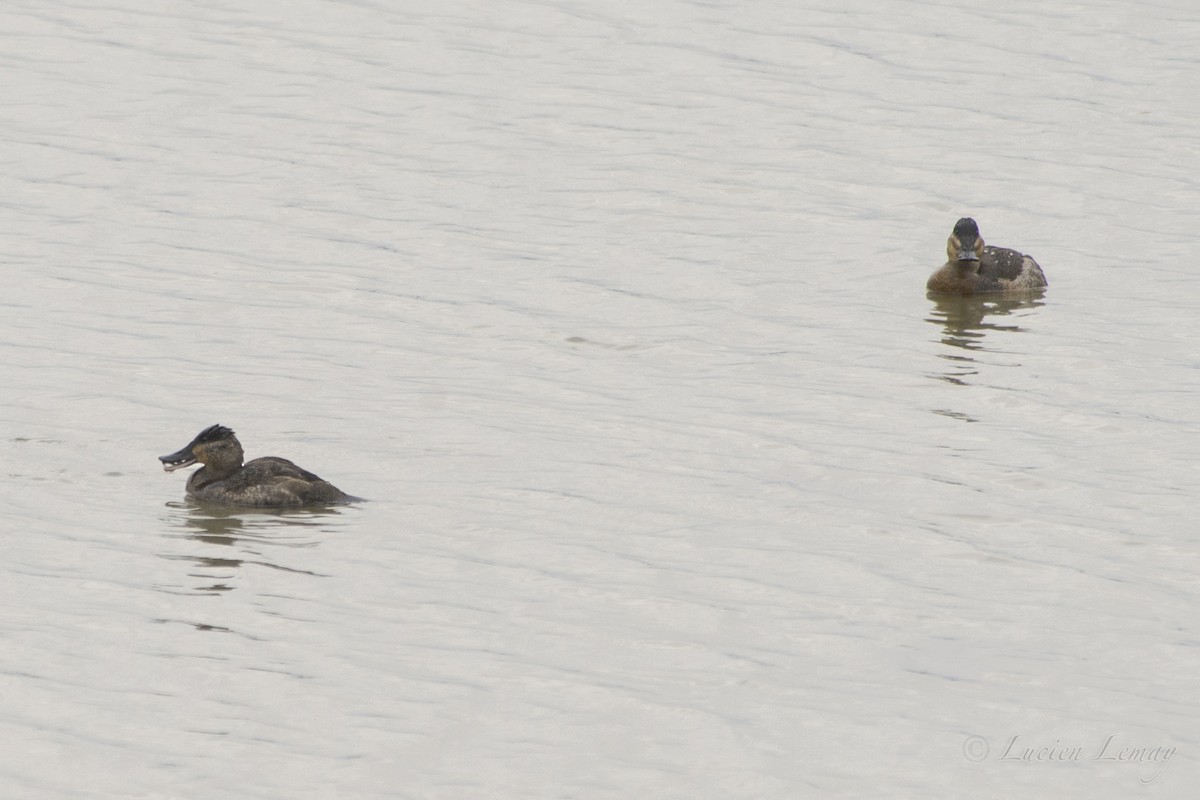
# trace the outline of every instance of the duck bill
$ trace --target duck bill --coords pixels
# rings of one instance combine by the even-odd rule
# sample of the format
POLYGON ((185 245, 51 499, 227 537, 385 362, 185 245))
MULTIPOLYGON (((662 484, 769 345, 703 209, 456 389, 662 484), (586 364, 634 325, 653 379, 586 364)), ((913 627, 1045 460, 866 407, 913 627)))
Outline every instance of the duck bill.
POLYGON ((197 461, 193 453, 190 443, 188 446, 172 454, 159 457, 165 471, 170 472, 190 466, 197 461))
POLYGON ((979 261, 979 257, 973 249, 962 248, 958 253, 957 258, 958 261, 974 262, 979 261))

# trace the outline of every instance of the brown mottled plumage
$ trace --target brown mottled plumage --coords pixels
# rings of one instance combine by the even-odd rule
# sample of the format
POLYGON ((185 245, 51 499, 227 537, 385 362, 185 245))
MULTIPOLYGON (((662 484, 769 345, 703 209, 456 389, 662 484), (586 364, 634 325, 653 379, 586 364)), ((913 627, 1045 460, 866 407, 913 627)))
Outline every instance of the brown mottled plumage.
POLYGON ((359 499, 346 494, 328 482, 285 459, 276 457, 262 457, 243 464, 243 450, 233 431, 220 425, 213 425, 200 432, 193 441, 176 453, 159 457, 166 471, 170 472, 199 462, 205 465, 189 477, 186 489, 188 497, 205 502, 235 506, 262 507, 292 507, 308 505, 328 505, 352 502, 359 499))
POLYGON ((1002 292, 1028 292, 1044 289, 1048 284, 1040 267, 1032 257, 1010 249, 985 246, 976 223, 972 218, 962 218, 956 224, 947 242, 948 261, 930 276, 926 289, 931 292, 968 295, 979 293, 1002 292))

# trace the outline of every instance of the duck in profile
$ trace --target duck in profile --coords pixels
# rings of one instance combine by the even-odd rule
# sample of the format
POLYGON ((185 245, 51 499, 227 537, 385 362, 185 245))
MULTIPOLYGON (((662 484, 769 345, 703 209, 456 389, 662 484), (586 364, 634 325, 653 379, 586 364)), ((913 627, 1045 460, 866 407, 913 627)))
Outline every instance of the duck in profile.
POLYGON ((259 507, 296 507, 308 505, 328 505, 348 503, 359 499, 346 494, 328 482, 285 459, 276 457, 262 457, 243 463, 243 448, 232 430, 218 424, 204 429, 187 445, 178 452, 158 457, 167 473, 199 462, 204 466, 189 476, 186 487, 187 497, 204 502, 234 506, 259 507))
POLYGON ((977 224, 971 217, 958 220, 947 242, 948 261, 929 278, 926 289, 931 292, 964 295, 1001 292, 1025 292, 1039 290, 1048 285, 1041 268, 1032 257, 1011 249, 985 246, 977 224))

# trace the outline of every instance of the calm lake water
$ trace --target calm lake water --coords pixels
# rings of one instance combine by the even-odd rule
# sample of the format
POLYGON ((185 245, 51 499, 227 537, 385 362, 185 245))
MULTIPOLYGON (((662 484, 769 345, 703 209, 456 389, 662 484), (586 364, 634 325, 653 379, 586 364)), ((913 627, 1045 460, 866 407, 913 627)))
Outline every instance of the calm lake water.
POLYGON ((1200 774, 1200 447, 1195 209, 1200 202, 1200 10, 1189 0, 1094 4, 849 2, 258 2, 234 5, 131 0, 120 4, 20 2, 1 9, 0 233, 0 452, 6 553, 0 565, 0 796, 18 798, 460 798, 1191 797, 1200 774), (249 456, 284 455, 370 502, 346 508, 268 513, 196 507, 184 501, 185 471, 165 475, 156 461, 214 422, 237 429, 249 456), (933 301, 923 291, 956 218, 975 216, 988 242, 1033 253, 1050 277, 1048 293, 1022 301, 933 301))

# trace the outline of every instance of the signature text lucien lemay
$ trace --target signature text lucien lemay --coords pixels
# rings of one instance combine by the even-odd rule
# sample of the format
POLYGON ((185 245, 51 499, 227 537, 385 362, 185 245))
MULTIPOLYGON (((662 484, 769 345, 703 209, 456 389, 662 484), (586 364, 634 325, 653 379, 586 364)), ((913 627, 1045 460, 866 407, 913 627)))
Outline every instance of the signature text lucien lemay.
POLYGON ((1105 739, 1097 750, 1082 746, 1063 745, 1058 739, 1051 745, 1029 744, 1021 735, 1014 735, 1010 739, 997 761, 1046 762, 1091 761, 1154 764, 1158 766, 1151 776, 1140 778, 1143 783, 1150 783, 1159 776, 1167 763, 1176 753, 1177 747, 1121 745, 1115 733, 1105 739))

